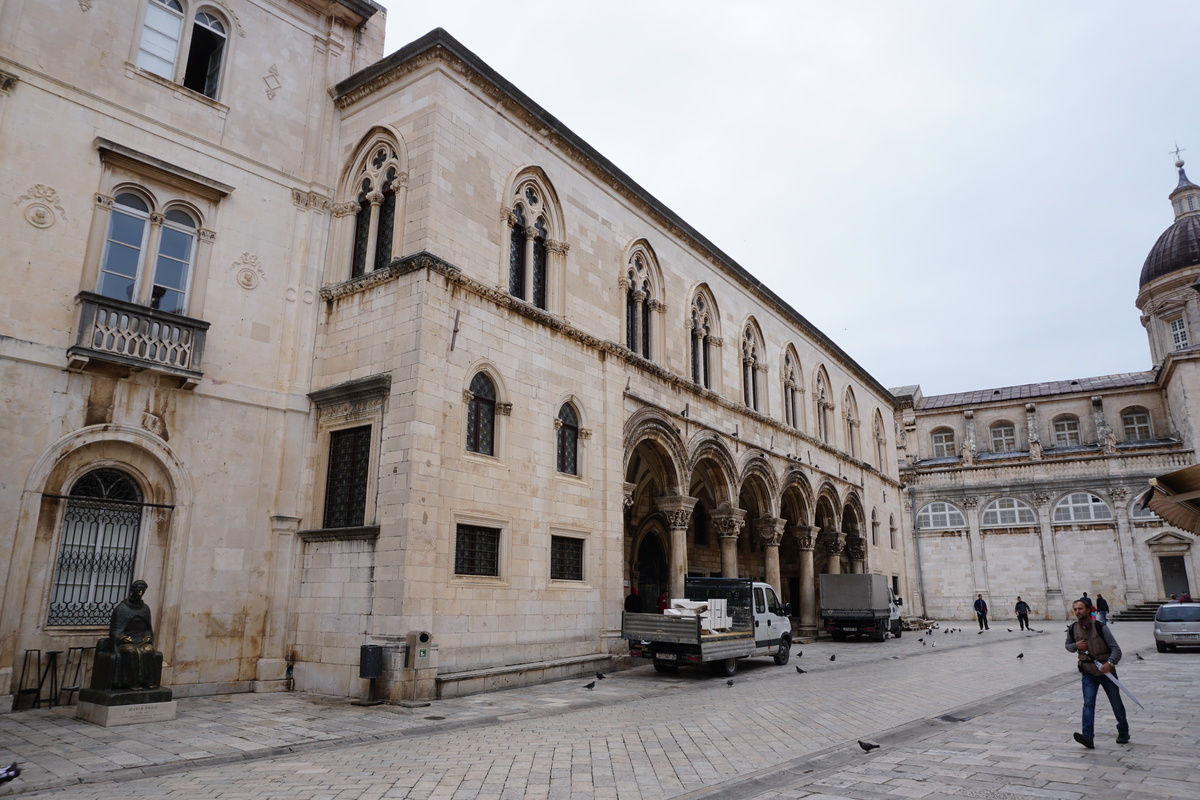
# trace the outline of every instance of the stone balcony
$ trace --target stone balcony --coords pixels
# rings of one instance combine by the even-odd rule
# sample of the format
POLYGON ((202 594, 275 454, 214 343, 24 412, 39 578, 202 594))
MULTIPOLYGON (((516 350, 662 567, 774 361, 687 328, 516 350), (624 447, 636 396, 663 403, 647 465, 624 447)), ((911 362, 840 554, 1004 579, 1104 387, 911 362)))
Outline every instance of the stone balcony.
POLYGON ((144 370, 179 378, 182 388, 193 389, 202 378, 202 358, 208 322, 82 291, 77 297, 81 309, 76 343, 67 350, 68 369, 82 371, 95 362, 122 367, 129 372, 144 370))

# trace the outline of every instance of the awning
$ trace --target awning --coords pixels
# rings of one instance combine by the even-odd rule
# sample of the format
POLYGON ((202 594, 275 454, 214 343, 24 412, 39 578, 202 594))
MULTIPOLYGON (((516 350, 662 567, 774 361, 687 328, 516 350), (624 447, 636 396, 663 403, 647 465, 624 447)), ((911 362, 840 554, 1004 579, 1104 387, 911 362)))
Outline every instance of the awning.
POLYGON ((1151 490, 1142 502, 1143 506, 1149 508, 1160 517, 1175 527, 1200 535, 1200 465, 1194 465, 1150 480, 1151 490))

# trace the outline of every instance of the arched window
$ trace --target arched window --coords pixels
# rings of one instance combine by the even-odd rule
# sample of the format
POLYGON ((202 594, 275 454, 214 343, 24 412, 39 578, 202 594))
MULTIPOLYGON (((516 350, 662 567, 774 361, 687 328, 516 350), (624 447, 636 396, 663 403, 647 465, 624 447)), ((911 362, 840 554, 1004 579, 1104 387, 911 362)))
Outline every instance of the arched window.
POLYGON ((223 63, 225 58, 228 36, 226 23, 209 9, 195 14, 190 35, 186 41, 187 55, 180 75, 179 54, 184 41, 184 10, 180 0, 148 0, 137 60, 138 67, 168 80, 180 83, 186 88, 215 100, 218 96, 223 63))
POLYGON ((1121 416, 1124 441, 1147 441, 1153 439, 1150 413, 1143 407, 1131 407, 1122 411, 1121 416))
POLYGON ((1070 447, 1082 445, 1079 420, 1075 415, 1061 415, 1053 420, 1055 447, 1070 447))
POLYGON ((47 624, 51 626, 72 625, 108 625, 113 606, 125 596, 133 575, 141 526, 142 494, 133 479, 119 470, 105 468, 89 472, 76 481, 69 493, 63 520, 47 624))
POLYGON ((130 191, 122 191, 116 195, 110 216, 108 230, 100 265, 97 293, 106 297, 136 303, 176 314, 185 314, 199 225, 189 212, 177 207, 170 208, 162 215, 152 214, 149 202, 144 196, 130 191), (150 252, 154 253, 154 259, 147 257, 150 252))
POLYGON ((830 414, 834 407, 832 403, 828 383, 823 369, 818 369, 814 397, 817 428, 817 438, 826 443, 830 443, 831 435, 830 414))
POLYGON ((654 304, 653 289, 647 257, 642 252, 636 252, 630 260, 626 274, 626 346, 633 352, 647 359, 651 359, 651 312, 654 304))
POLYGON ((518 183, 509 218, 509 253, 508 258, 509 294, 543 309, 548 308, 550 235, 553 225, 552 213, 546 191, 531 177, 518 183))
POLYGON ((882 472, 886 472, 887 448, 886 430, 880 413, 877 409, 874 416, 873 429, 873 436, 875 447, 876 466, 882 472))
POLYGON ((698 292, 693 298, 691 312, 691 355, 692 381, 705 388, 713 389, 713 356, 712 351, 716 330, 715 310, 710 299, 702 292, 698 292))
POLYGON ((801 414, 800 395, 801 391, 800 370, 798 360, 790 348, 784 353, 783 374, 783 394, 785 423, 795 429, 799 429, 801 425, 801 414))
POLYGON ((997 453, 1002 453, 1013 452, 1017 450, 1015 426, 1011 423, 1006 421, 1002 421, 993 424, 990 429, 992 448, 992 452, 997 453))
POLYGON ((879 522, 876 510, 872 510, 871 519, 871 542, 872 546, 878 546, 879 542, 879 522))
POLYGON ((961 529, 967 526, 965 517, 957 507, 949 503, 937 501, 928 504, 921 509, 917 516, 916 521, 919 528, 924 529, 961 529))
POLYGON ((981 527, 1012 527, 1032 525, 1036 524, 1036 514, 1031 506, 1024 502, 1015 498, 1001 498, 990 502, 983 512, 981 520, 981 527))
POLYGON ((943 458, 956 457, 957 453, 955 445, 955 435, 953 429, 942 427, 931 432, 931 439, 934 458, 943 458))
POLYGON ((889 516, 889 526, 890 548, 895 550, 897 546, 897 528, 896 528, 894 516, 889 516))
POLYGON ((741 354, 744 403, 749 409, 760 410, 760 400, 759 377, 763 346, 755 325, 752 323, 747 325, 743 332, 741 354))
POLYGON ((1111 520, 1113 516, 1110 508, 1099 496, 1085 492, 1076 492, 1068 495, 1060 500, 1053 510, 1053 522, 1060 523, 1101 521, 1111 520))
POLYGON ((388 265, 394 257, 394 245, 396 238, 398 193, 407 182, 407 175, 402 172, 398 149, 392 142, 380 141, 372 145, 358 173, 355 183, 357 188, 355 223, 351 277, 358 277, 388 265))
POLYGON ((843 416, 846 441, 846 450, 851 458, 859 458, 858 431, 861 423, 858 417, 857 405, 852 390, 848 387, 843 398, 844 412, 843 416))
POLYGON ((467 451, 488 455, 495 455, 495 423, 497 395, 495 386, 485 373, 480 372, 475 375, 470 384, 467 423, 467 451))
POLYGON ((564 403, 559 411, 556 423, 557 432, 556 436, 557 444, 557 471, 564 474, 578 475, 578 458, 579 418, 571 403, 564 403))

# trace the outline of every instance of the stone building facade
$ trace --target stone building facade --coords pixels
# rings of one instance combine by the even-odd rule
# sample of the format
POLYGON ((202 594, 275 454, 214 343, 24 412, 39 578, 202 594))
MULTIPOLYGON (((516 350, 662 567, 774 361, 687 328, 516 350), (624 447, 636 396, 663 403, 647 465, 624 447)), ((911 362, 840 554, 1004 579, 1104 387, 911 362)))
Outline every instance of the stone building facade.
POLYGON ((1018 595, 1030 604, 1038 618, 1066 619, 1071 603, 1084 592, 1103 595, 1115 610, 1190 590, 1200 564, 1194 535, 1170 526, 1142 505, 1150 478, 1196 463, 1195 393, 1200 387, 1200 292, 1200 187, 1191 183, 1179 161, 1179 184, 1169 196, 1176 220, 1157 240, 1143 266, 1136 303, 1149 339, 1153 365, 1149 371, 925 397, 916 385, 891 390, 899 402, 897 417, 902 479, 905 483, 905 521, 911 531, 914 583, 928 613, 935 617, 970 618, 974 599, 981 593, 999 615, 1011 618, 1018 595))
POLYGON ((797 635, 816 631, 816 575, 825 571, 877 571, 908 594, 893 396, 802 315, 444 31, 436 31, 382 59, 383 8, 368 0, 122 0, 102 3, 14 1, 0 7, 0 183, 10 203, 0 218, 7 292, 0 298, 0 453, 0 548, 10 555, 0 573, 0 695, 6 708, 30 682, 24 654, 93 645, 130 578, 146 578, 169 683, 177 696, 286 688, 358 696, 359 646, 380 643, 388 653, 382 691, 392 699, 450 695, 607 667, 625 651, 618 632, 623 598, 635 585, 648 605, 662 592, 679 596, 686 574, 765 577, 792 605, 797 635))

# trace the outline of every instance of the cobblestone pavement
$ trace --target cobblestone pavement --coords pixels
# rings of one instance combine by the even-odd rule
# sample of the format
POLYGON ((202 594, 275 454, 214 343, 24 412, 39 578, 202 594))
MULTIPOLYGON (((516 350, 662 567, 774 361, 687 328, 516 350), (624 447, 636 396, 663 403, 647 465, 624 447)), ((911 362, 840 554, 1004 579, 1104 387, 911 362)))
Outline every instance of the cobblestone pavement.
POLYGON ((860 798, 905 797, 1062 798, 1194 798, 1200 796, 1192 731, 1200 719, 1200 687, 1190 679, 1200 653, 1155 653, 1148 623, 1117 623, 1113 629, 1128 654, 1120 672, 1149 710, 1131 709, 1133 744, 1115 746, 1112 717, 1102 694, 1097 713, 1097 750, 1085 751, 1069 739, 1080 718, 1079 682, 1061 642, 1064 624, 1045 622, 1042 635, 1005 631, 917 634, 890 641, 805 644, 802 656, 781 669, 765 658, 744 663, 732 686, 696 670, 663 677, 647 667, 612 674, 589 692, 582 679, 445 701, 420 709, 351 707, 345 700, 297 694, 238 695, 180 700, 178 720, 104 730, 46 710, 0 716, 0 764, 18 758, 27 772, 6 790, 26 797, 105 798, 112 796, 186 798, 547 798, 860 798), (882 748, 864 755, 854 741, 860 738, 881 742, 882 748))

